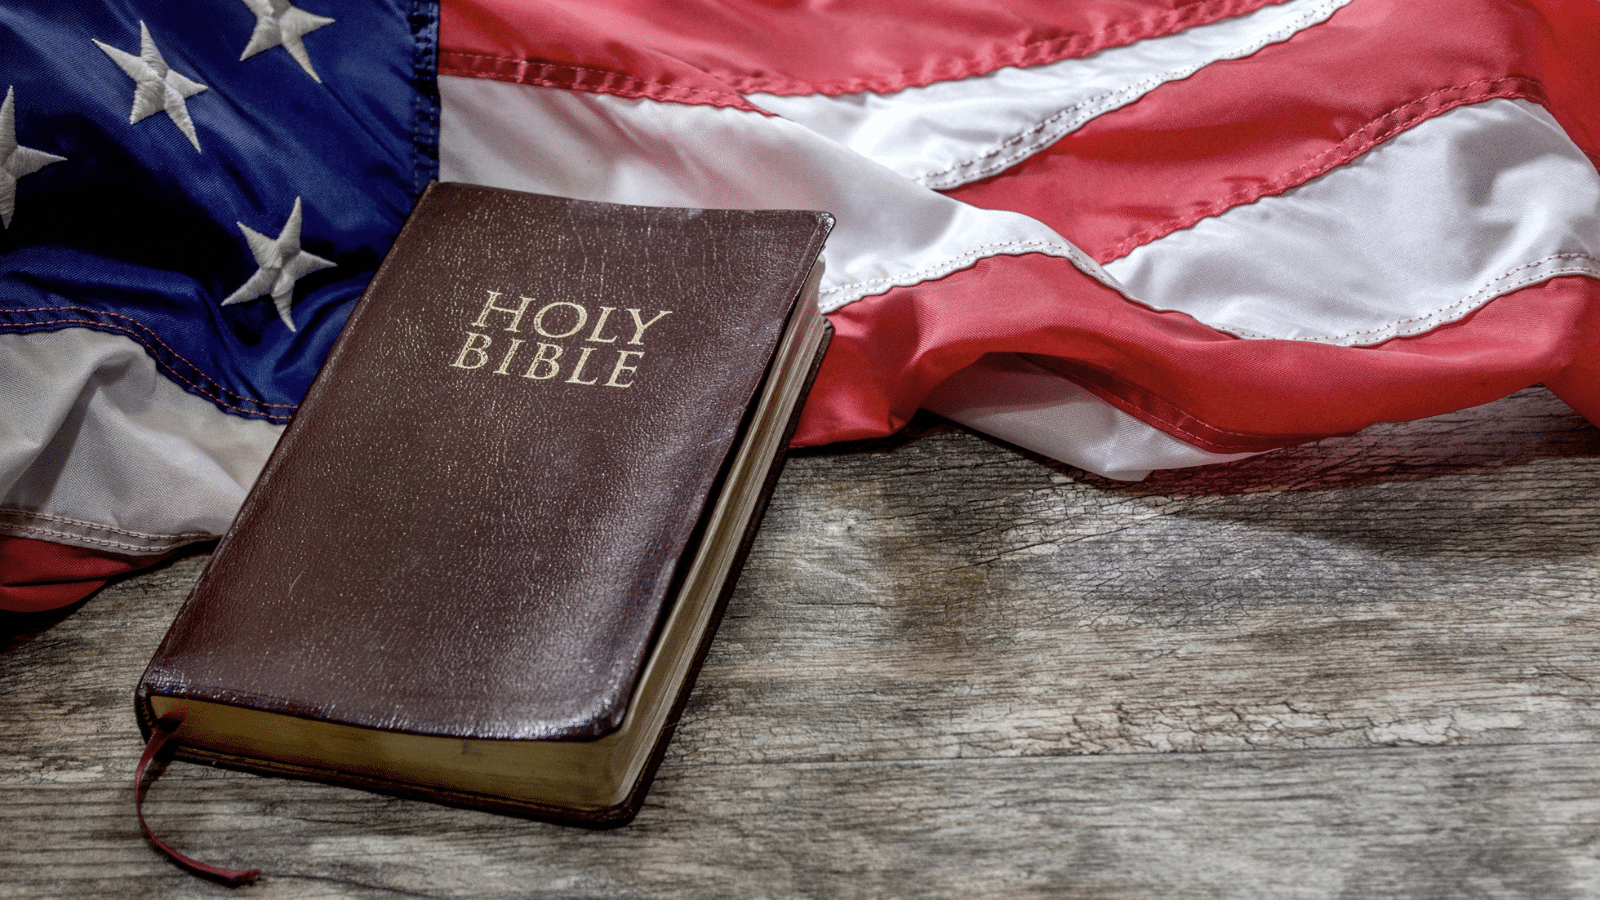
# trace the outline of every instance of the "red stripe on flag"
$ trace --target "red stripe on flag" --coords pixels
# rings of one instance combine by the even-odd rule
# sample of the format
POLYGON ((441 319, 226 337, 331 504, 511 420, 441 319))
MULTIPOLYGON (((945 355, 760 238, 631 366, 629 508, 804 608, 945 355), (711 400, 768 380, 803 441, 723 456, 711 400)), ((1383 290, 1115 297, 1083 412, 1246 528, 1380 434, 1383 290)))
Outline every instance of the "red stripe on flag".
POLYGON ((811 4, 674 3, 667 7, 651 0, 543 0, 448 0, 442 10, 440 71, 446 74, 488 76, 524 83, 729 106, 738 93, 841 94, 868 91, 887 92, 990 72, 1005 66, 1029 66, 1071 58, 1243 14, 1282 0, 1011 0, 974 5, 966 0, 926 0, 910 6, 900 0, 861 0, 820 10, 811 4))
POLYGON ((439 75, 482 77, 536 86, 612 94, 623 97, 748 109, 755 108, 726 84, 671 55, 638 40, 637 25, 626 11, 612 9, 620 4, 573 4, 574 10, 564 9, 560 3, 532 3, 515 0, 448 0, 441 5, 439 75))
POLYGON ((1213 330, 1182 314, 1144 309, 1078 272, 1063 260, 1034 255, 994 258, 935 282, 860 301, 829 315, 837 331, 796 437, 797 445, 880 436, 901 428, 935 385, 987 353, 1025 353, 1157 428, 1213 453, 1261 451, 1357 430, 1377 422, 1410 420, 1481 404, 1542 381, 1582 383, 1577 367, 1600 355, 1600 282, 1584 277, 1562 277, 1505 295, 1466 318, 1423 335, 1392 340, 1375 347, 1355 348, 1282 340, 1239 340, 1213 330))
POLYGON ((1550 2, 1551 21, 1529 6, 1482 0, 1415 0, 1405 3, 1357 0, 1324 23, 1244 59, 1216 62, 1185 80, 1164 85, 1129 106, 1102 116, 1006 173, 950 191, 951 195, 980 207, 1018 210, 1046 222, 1101 262, 1232 207, 1287 190, 1348 161, 1424 119, 1459 106, 1501 96, 1545 102, 1583 148, 1593 155, 1592 133, 1600 130, 1600 93, 1594 89, 1593 73, 1600 70, 1600 2, 1550 2))
POLYGON ((1541 61, 1539 72, 1552 104, 1552 113, 1573 140, 1600 169, 1600 91, 1597 87, 1596 73, 1600 70, 1600 4, 1590 0, 1543 0, 1535 5, 1545 11, 1549 22, 1536 33, 1536 43, 1532 51, 1541 61))
POLYGON ((123 555, 27 538, 0 535, 0 601, 0 610, 15 612, 37 612, 64 607, 84 599, 109 582, 158 564, 169 555, 143 556, 123 555))

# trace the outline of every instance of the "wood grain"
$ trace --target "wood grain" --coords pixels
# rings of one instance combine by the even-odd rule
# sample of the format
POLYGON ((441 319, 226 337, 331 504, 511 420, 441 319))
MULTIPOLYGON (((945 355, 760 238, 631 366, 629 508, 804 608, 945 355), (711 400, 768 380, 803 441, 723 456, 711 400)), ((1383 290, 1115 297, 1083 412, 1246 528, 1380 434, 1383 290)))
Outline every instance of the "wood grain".
MULTIPOLYGON (((240 893, 262 897, 576 897, 1573 898, 1600 896, 1600 434, 1544 391, 1530 390, 1489 406, 1202 470, 1160 474, 1140 484, 1110 483, 924 417, 894 440, 802 453, 792 458, 685 716, 641 817, 615 832, 570 829, 316 785, 174 764, 151 791, 151 822, 178 848, 219 864, 262 866, 264 881, 240 893)), ((131 814, 131 776, 139 750, 130 694, 144 663, 205 561, 198 555, 114 586, 65 614, 6 617, 0 657, 0 897, 214 897, 226 891, 177 871, 147 847, 131 814)))

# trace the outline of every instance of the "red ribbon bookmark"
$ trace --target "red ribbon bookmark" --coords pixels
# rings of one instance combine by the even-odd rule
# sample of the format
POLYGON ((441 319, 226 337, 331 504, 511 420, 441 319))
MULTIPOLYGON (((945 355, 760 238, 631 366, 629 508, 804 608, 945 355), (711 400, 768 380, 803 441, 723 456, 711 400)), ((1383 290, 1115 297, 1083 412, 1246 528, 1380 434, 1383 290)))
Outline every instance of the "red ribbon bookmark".
POLYGON ((255 882, 260 874, 260 869, 240 870, 226 869, 202 863, 176 851, 157 838, 145 820, 142 807, 148 784, 154 777, 146 777, 151 763, 163 754, 181 721, 177 719, 163 719, 154 723, 148 741, 136 768, 135 779, 135 808, 140 825, 147 839, 174 863, 196 875, 230 886, 239 886, 255 882))

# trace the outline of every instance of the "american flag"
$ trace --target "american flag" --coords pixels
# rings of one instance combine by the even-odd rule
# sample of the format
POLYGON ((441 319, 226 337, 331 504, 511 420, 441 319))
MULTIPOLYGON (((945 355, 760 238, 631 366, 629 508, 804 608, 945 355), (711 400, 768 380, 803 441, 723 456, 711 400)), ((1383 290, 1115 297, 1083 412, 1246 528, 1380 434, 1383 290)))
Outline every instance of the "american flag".
POLYGON ((604 0, 299 0, 10 0, 0 21, 0 608, 56 608, 225 528, 421 188, 432 178, 639 204, 826 209, 836 214, 822 301, 838 332, 796 438, 809 445, 893 433, 920 407, 1106 477, 1135 479, 1152 470, 1221 462, 1367 426, 1449 412, 1540 383, 1600 423, 1600 3, 1595 0, 1040 0, 807 3, 604 0))

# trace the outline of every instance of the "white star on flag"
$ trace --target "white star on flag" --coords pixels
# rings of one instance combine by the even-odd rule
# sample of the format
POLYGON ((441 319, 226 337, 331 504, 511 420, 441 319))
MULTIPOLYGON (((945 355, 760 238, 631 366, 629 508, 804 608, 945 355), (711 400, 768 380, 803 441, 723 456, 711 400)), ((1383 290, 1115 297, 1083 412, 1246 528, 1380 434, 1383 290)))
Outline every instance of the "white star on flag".
POLYGON ((320 84, 321 80, 313 67, 309 54, 302 41, 304 35, 333 23, 334 19, 316 15, 294 6, 285 0, 242 0, 257 17, 257 22, 249 43, 240 57, 240 61, 277 46, 283 46, 309 76, 320 84))
POLYGON ((335 263, 300 249, 302 214, 301 198, 297 197, 288 220, 276 238, 271 238, 252 229, 242 223, 236 223, 243 233, 259 268, 242 286, 221 302, 222 306, 234 305, 270 295, 283 322, 293 331, 297 330, 290 314, 296 281, 310 273, 332 267, 335 263))
POLYGON ((6 96, 0 107, 0 228, 8 228, 14 215, 17 183, 21 177, 31 174, 52 163, 64 161, 64 157, 21 146, 16 141, 15 130, 14 88, 9 86, 6 96))
POLYGON ((115 62, 135 83, 134 101, 128 124, 133 124, 163 110, 199 152, 200 144, 186 104, 187 98, 206 90, 206 86, 190 79, 169 68, 146 26, 141 20, 141 48, 138 56, 96 40, 92 41, 115 62))

